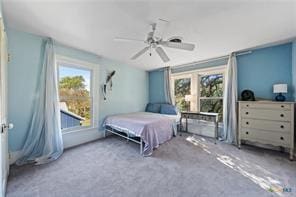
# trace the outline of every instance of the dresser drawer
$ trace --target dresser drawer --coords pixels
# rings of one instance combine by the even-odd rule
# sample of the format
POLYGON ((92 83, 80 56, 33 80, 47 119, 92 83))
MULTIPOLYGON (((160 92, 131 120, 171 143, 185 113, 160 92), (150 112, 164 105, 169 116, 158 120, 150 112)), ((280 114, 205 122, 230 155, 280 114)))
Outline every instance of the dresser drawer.
POLYGON ((244 103, 240 103, 240 104, 242 108, 253 109, 273 109, 280 110, 278 109, 287 110, 291 110, 291 105, 289 104, 284 104, 270 103, 250 102, 242 102, 244 103))
POLYGON ((290 149, 290 160, 293 160, 294 152, 294 103, 292 102, 252 101, 254 102, 244 101, 239 101, 239 112, 238 117, 239 123, 238 130, 238 146, 241 147, 241 140, 244 140, 258 143, 284 147, 290 149))
POLYGON ((266 120, 250 119, 245 118, 241 120, 241 127, 246 128, 258 129, 263 130, 271 131, 284 132, 291 132, 291 123, 289 122, 271 121, 266 120))
POLYGON ((241 111, 241 117, 244 118, 264 119, 267 120, 284 121, 290 121, 291 119, 291 112, 289 111, 281 110, 277 110, 259 109, 251 109, 243 108, 241 111))
POLYGON ((289 146, 291 142, 291 135, 287 133, 283 133, 273 132, 256 129, 251 129, 243 128, 240 134, 241 135, 240 138, 244 140, 248 140, 258 142, 265 143, 277 146, 282 146, 289 147, 289 146))

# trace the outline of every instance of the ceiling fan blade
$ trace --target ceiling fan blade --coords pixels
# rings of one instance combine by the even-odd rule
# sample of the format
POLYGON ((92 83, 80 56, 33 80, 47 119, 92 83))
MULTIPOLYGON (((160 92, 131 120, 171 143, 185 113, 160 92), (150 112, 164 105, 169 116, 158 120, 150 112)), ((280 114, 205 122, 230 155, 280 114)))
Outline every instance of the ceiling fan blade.
POLYGON ((195 45, 194 44, 186 43, 171 42, 169 41, 161 41, 159 44, 165 47, 180 49, 184 50, 193 51, 195 47, 195 45))
POLYGON ((155 35, 155 36, 159 38, 163 38, 164 36, 164 34, 165 36, 167 32, 166 32, 169 26, 170 22, 167 20, 159 18, 157 24, 158 27, 156 32, 155 35))
POLYGON ((115 36, 114 41, 129 42, 134 42, 132 41, 141 42, 146 42, 143 40, 138 39, 126 38, 120 37, 116 37, 115 36))
POLYGON ((133 56, 130 58, 133 60, 137 58, 143 54, 147 51, 148 51, 150 47, 148 47, 150 46, 146 47, 137 53, 133 56))
POLYGON ((164 62, 168 62, 170 60, 166 53, 165 52, 161 47, 158 47, 155 49, 158 54, 162 60, 164 62))

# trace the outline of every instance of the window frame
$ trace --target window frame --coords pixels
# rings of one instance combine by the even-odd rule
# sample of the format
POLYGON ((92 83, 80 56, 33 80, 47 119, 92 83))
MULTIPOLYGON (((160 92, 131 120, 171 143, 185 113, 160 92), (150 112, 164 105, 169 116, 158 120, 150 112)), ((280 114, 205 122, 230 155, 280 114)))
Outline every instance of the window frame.
MULTIPOLYGON (((90 93, 89 97, 87 97, 84 99, 90 98, 91 102, 91 119, 90 123, 92 123, 88 126, 79 126, 61 129, 63 134, 68 133, 82 131, 91 129, 98 128, 99 104, 99 80, 99 66, 96 64, 84 61, 83 61, 68 57, 59 55, 56 55, 56 61, 55 61, 57 72, 57 82, 59 85, 59 68, 60 66, 65 67, 79 69, 83 70, 90 71, 90 93), (62 65, 65 64, 66 66, 62 65)), ((60 102, 60 96, 58 91, 58 96, 60 102)), ((59 87, 58 90, 59 92, 59 87)))
MULTIPOLYGON (((223 76, 223 94, 224 96, 225 88, 225 79, 226 65, 221 65, 219 66, 218 66, 207 68, 196 69, 194 70, 177 73, 172 73, 170 79, 171 83, 171 92, 173 103, 174 105, 175 103, 175 91, 174 82, 176 79, 185 78, 191 78, 191 90, 192 100, 190 103, 190 110, 200 112, 200 77, 205 75, 218 74, 222 74, 223 76)), ((222 99, 223 101, 223 97, 222 95, 222 99)), ((207 97, 203 97, 201 98, 205 98, 207 97)), ((217 99, 221 99, 220 97, 217 99)))
POLYGON ((222 103, 224 99, 225 87, 225 69, 223 70, 216 70, 212 72, 204 74, 204 73, 199 75, 198 78, 198 82, 199 90, 198 95, 199 111, 202 112, 201 109, 201 100, 222 100, 222 103), (200 84, 201 77, 208 75, 214 75, 217 74, 222 74, 222 79, 223 95, 220 97, 202 97, 201 94, 201 90, 200 92, 201 86, 201 82, 200 84))
MULTIPOLYGON (((171 86, 171 89, 172 101, 174 105, 176 104, 175 101, 175 80, 189 78, 190 80, 190 90, 191 96, 194 90, 193 85, 192 81, 193 83, 193 75, 189 73, 186 74, 182 73, 178 74, 180 73, 177 74, 173 74, 172 73, 170 82, 171 86)), ((192 103, 193 102, 190 102, 189 107, 191 110, 192 103)))
POLYGON ((200 73, 198 76, 198 82, 197 80, 199 88, 198 89, 198 94, 199 112, 201 112, 201 104, 200 106, 201 100, 213 100, 217 99, 218 100, 222 99, 222 101, 223 101, 225 89, 225 68, 224 70, 220 69, 216 69, 218 70, 214 70, 210 72, 204 73, 200 73), (220 97, 201 97, 201 92, 200 83, 201 77, 209 75, 214 75, 217 74, 222 74, 222 79, 223 95, 220 97))

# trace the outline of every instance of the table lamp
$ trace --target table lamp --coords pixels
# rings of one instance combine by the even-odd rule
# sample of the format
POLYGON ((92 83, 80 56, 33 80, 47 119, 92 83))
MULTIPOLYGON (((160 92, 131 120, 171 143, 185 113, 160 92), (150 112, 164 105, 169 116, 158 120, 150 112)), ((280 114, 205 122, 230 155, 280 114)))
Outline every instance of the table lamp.
POLYGON ((274 84, 273 87, 273 93, 275 93, 278 95, 275 98, 276 101, 282 101, 282 102, 286 100, 285 95, 284 97, 283 93, 287 93, 287 84, 274 84))

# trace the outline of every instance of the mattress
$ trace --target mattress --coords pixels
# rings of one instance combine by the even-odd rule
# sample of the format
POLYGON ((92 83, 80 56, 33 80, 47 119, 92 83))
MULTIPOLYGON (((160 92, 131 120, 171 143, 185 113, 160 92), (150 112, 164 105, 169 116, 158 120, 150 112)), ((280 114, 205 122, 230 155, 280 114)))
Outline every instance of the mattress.
POLYGON ((145 143, 143 153, 146 156, 151 155, 154 149, 159 147, 159 145, 171 139, 176 134, 177 130, 177 124, 179 120, 179 115, 167 115, 155 113, 143 112, 137 112, 135 113, 130 113, 113 115, 106 118, 103 124, 104 127, 108 126, 120 131, 123 131, 137 137, 140 137, 143 141, 145 143))

